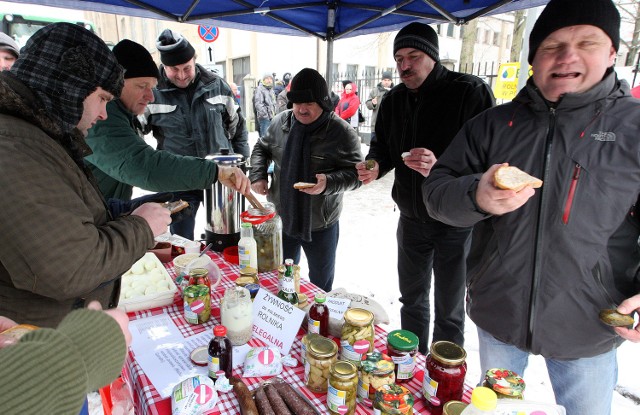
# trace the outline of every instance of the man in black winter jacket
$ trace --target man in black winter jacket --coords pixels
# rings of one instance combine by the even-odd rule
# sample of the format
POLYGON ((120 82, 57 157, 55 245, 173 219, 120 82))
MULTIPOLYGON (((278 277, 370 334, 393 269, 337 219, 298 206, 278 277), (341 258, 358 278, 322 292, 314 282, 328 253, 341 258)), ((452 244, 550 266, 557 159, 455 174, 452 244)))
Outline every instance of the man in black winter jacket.
POLYGON ((454 342, 462 346, 464 342, 464 329, 465 259, 468 252, 471 228, 451 227, 428 216, 422 197, 421 185, 436 161, 465 122, 495 104, 491 89, 477 77, 449 71, 439 63, 438 36, 430 26, 413 22, 401 30, 394 40, 394 56, 401 83, 386 94, 378 111, 375 132, 367 159, 376 160, 373 169, 367 170, 364 162, 357 165, 359 177, 365 185, 395 169, 395 177, 392 195, 401 212, 397 231, 398 249, 398 268, 401 299, 401 327, 414 333, 419 337, 419 350, 424 354, 428 349, 430 311, 429 298, 432 268, 434 275, 435 318, 433 334, 433 341, 445 340, 454 342))

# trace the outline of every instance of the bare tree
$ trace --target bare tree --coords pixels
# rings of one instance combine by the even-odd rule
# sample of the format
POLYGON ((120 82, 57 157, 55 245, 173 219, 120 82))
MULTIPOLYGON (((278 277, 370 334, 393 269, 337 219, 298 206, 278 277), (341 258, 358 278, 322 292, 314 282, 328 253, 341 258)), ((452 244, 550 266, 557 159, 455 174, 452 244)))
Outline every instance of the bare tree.
POLYGON ((526 10, 519 10, 514 12, 514 19, 513 40, 511 45, 510 56, 510 62, 519 62, 523 43, 523 38, 525 30, 526 22, 526 10))
POLYGON ((616 3, 620 12, 622 21, 626 23, 632 24, 634 28, 631 40, 621 38, 621 42, 628 48, 629 52, 627 55, 624 65, 627 66, 632 66, 636 64, 638 54, 640 51, 640 5, 637 0, 617 0, 616 3))
POLYGON ((460 71, 471 73, 473 72, 473 66, 474 50, 477 34, 478 19, 474 19, 462 25, 462 43, 460 55, 460 71))

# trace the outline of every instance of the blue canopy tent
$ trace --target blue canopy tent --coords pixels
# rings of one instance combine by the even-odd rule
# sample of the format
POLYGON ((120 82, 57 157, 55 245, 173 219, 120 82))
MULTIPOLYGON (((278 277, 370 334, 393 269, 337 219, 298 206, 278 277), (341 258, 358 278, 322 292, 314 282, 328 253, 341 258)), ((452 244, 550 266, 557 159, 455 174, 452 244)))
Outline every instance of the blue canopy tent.
POLYGON ((17 2, 151 18, 171 20, 186 23, 205 24, 237 29, 291 35, 314 36, 327 41, 327 79, 331 79, 333 40, 360 35, 397 30, 412 21, 421 21, 425 23, 449 23, 462 24, 477 17, 545 5, 549 0, 330 0, 320 1, 290 0, 17 0, 17 2))

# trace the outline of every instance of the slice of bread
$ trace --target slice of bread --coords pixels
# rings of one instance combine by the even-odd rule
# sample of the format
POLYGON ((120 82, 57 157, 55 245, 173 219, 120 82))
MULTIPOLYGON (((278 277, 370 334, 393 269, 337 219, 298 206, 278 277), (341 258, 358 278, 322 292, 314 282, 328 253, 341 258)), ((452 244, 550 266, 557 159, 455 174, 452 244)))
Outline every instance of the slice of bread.
POLYGON ((494 179, 495 184, 498 188, 519 191, 528 186, 535 188, 541 187, 543 183, 541 180, 528 174, 516 167, 512 166, 502 166, 495 172, 494 179))
POLYGON ((293 185, 293 187, 296 189, 303 189, 315 187, 316 183, 298 182, 293 185))

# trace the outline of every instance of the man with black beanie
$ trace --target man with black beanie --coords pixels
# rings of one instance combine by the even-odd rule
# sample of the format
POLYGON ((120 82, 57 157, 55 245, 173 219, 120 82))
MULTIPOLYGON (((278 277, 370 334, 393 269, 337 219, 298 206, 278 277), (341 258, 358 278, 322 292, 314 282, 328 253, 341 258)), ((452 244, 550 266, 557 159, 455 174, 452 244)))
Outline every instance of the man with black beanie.
POLYGON ((612 0, 551 0, 537 19, 529 39, 532 76, 512 102, 486 111, 467 123, 441 157, 422 187, 429 214, 453 226, 474 226, 472 245, 468 260, 468 291, 467 312, 478 328, 481 373, 498 366, 524 375, 530 353, 544 357, 557 403, 565 406, 568 415, 609 415, 617 376, 616 348, 626 339, 640 342, 640 330, 636 324, 613 328, 599 319, 600 310, 613 309, 624 315, 640 310, 640 252, 638 248, 640 225, 636 211, 640 184, 640 102, 631 97, 628 83, 619 80, 613 68, 619 43, 620 15, 612 0), (535 190, 529 185, 518 191, 497 189, 494 178, 496 170, 509 163, 543 180, 542 187, 535 190))
MULTIPOLYGON (((168 193, 149 195, 131 201, 133 186, 146 190, 160 192, 170 192, 209 187, 217 180, 218 170, 214 162, 197 157, 176 155, 167 151, 156 150, 144 141, 142 129, 138 116, 143 114, 148 104, 154 101, 153 89, 157 86, 159 75, 158 69, 149 52, 141 45, 126 38, 113 47, 113 52, 118 62, 124 69, 124 85, 120 97, 107 104, 108 118, 97 123, 89 132, 87 142, 93 153, 85 158, 96 179, 103 194, 108 200, 113 213, 125 213, 145 201, 172 201, 180 199, 180 194, 168 193)), ((186 218, 192 219, 191 208, 174 215, 172 222, 173 225, 186 218)), ((246 184, 243 190, 249 190, 248 180, 240 169, 233 168, 237 178, 245 180, 246 184)), ((222 169, 233 169, 228 166, 222 169)))
POLYGON ((430 294, 432 269, 434 284, 434 322, 432 342, 444 340, 464 346, 464 302, 466 269, 465 260, 468 251, 471 229, 452 227, 433 219, 427 212, 423 202, 421 186, 436 161, 465 122, 494 104, 493 95, 488 85, 475 76, 450 71, 439 63, 438 36, 432 27, 421 23, 411 23, 400 30, 394 40, 394 57, 401 83, 386 94, 379 107, 375 127, 375 137, 371 142, 367 159, 375 160, 375 166, 368 170, 363 162, 357 166, 360 179, 366 185, 395 169, 392 196, 400 211, 397 234, 398 266, 402 328, 418 335, 420 352, 425 353, 429 350, 430 294))
MULTIPOLYGON (((147 106, 145 133, 152 132, 154 137, 158 142, 157 148, 179 155, 204 158, 208 155, 219 153, 223 148, 249 158, 248 133, 244 117, 229 85, 222 78, 197 63, 195 50, 187 39, 176 31, 165 28, 158 37, 155 45, 160 53, 161 64, 157 88, 154 92, 154 102, 147 106)), ((180 192, 175 195, 189 203, 194 216, 203 198, 202 187, 197 187, 190 191, 180 192)), ((172 225, 171 232, 189 239, 194 239, 195 216, 172 225)))
POLYGON ((310 281, 327 292, 331 291, 334 277, 336 253, 339 236, 339 219, 342 208, 343 192, 360 187, 354 166, 362 160, 358 136, 348 124, 334 113, 325 79, 315 70, 306 67, 293 77, 287 97, 289 109, 276 115, 264 136, 260 137, 252 152, 250 178, 254 192, 264 195, 273 203, 283 222, 283 253, 285 258, 290 258, 299 263, 302 247, 308 259, 310 281), (268 188, 268 166, 274 161, 274 172, 271 187, 268 188), (307 187, 293 188, 299 182, 309 183, 307 187))

